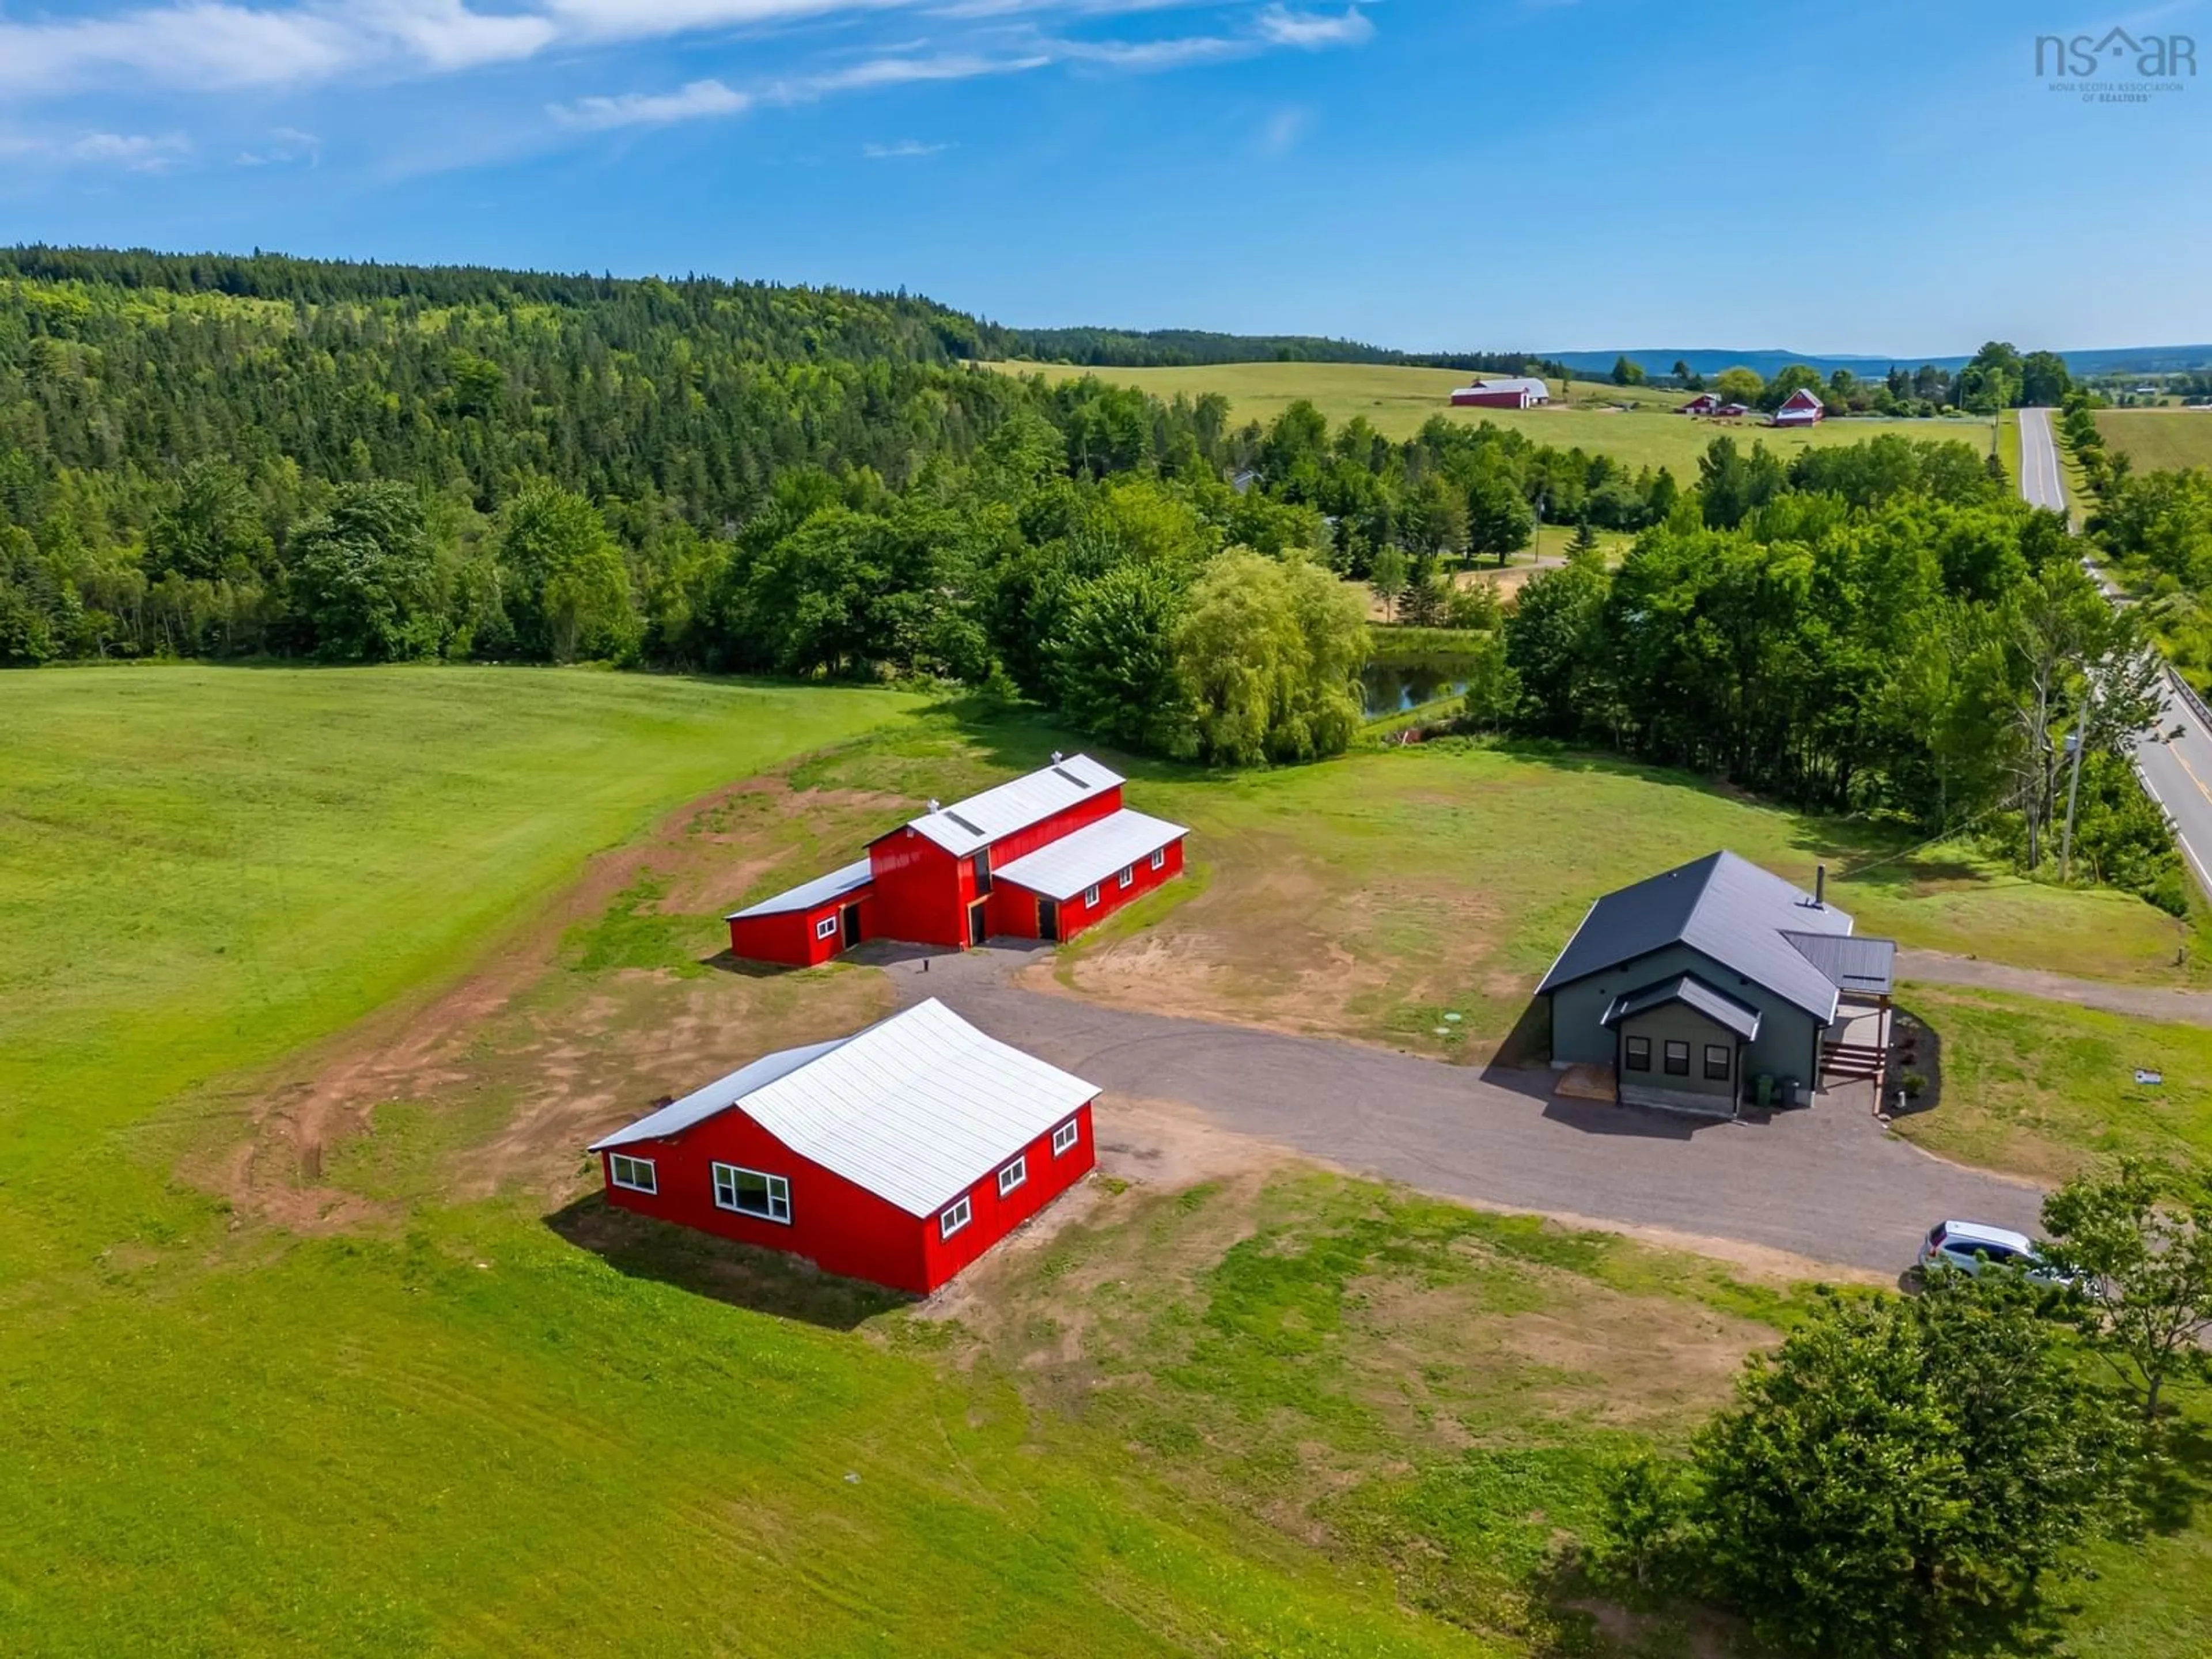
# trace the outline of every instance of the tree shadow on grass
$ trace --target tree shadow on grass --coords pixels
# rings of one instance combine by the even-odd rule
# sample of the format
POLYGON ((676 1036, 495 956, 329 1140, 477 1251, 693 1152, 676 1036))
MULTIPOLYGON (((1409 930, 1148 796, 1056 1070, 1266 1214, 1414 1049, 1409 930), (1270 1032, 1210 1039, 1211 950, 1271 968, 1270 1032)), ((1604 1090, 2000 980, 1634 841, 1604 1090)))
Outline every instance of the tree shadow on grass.
POLYGON ((796 1257, 748 1246, 615 1207, 594 1192, 544 1218, 545 1225, 567 1243, 595 1255, 627 1277, 659 1281, 690 1293, 763 1314, 838 1331, 849 1331, 880 1315, 909 1304, 915 1299, 903 1292, 824 1273, 796 1257))

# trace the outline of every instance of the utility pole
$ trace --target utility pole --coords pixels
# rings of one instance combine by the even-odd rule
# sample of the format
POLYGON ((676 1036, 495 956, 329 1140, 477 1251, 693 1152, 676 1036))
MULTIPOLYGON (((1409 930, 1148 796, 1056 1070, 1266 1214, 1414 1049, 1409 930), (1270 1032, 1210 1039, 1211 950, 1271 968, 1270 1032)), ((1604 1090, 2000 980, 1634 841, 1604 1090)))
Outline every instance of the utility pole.
POLYGON ((2066 745, 2071 752, 2071 769, 2065 823, 2062 842, 2061 881, 2064 884, 2070 878, 2070 857, 2083 753, 2086 747, 2083 732, 2078 728, 2067 735, 2066 745))

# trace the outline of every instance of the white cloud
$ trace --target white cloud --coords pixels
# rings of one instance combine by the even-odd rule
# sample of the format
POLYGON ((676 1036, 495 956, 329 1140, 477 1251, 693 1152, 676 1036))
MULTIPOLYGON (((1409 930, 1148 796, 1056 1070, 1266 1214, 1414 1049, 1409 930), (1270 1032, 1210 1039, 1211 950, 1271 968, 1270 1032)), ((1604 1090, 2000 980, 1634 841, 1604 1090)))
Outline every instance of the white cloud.
POLYGON ((1255 147, 1261 155, 1281 156, 1294 149, 1310 124, 1311 112, 1304 108, 1291 106, 1276 111, 1262 123, 1255 147))
POLYGON ((254 149, 240 152, 234 159, 234 166, 253 167, 298 164, 312 168, 319 165, 322 144, 318 136, 295 129, 281 127, 270 131, 264 142, 254 149))
POLYGON ((62 167, 110 168, 135 173, 156 173, 169 171, 191 160, 193 151, 190 140, 181 134, 150 135, 93 131, 70 138, 21 134, 0 134, 0 155, 62 167))
POLYGON ((887 144, 874 143, 864 144, 861 152, 864 157, 872 160, 888 160, 923 158, 944 153, 955 147, 948 143, 927 143, 910 138, 887 144))
POLYGON ((550 114, 565 126, 596 131, 636 125, 665 125, 697 118, 726 117, 744 112, 756 102, 751 94, 734 90, 718 80, 706 79, 690 82, 676 91, 664 94, 632 94, 582 98, 569 105, 549 106, 550 114))
POLYGON ((1140 72, 1168 70, 1250 54, 1255 49, 1253 43, 1210 35, 1145 41, 1060 41, 1054 44, 1060 55, 1073 61, 1100 64, 1113 68, 1140 72))
POLYGON ((1376 27, 1356 5, 1340 15, 1297 13, 1279 3, 1263 9, 1257 20, 1258 33, 1270 44, 1310 50, 1364 44, 1373 38, 1376 27))

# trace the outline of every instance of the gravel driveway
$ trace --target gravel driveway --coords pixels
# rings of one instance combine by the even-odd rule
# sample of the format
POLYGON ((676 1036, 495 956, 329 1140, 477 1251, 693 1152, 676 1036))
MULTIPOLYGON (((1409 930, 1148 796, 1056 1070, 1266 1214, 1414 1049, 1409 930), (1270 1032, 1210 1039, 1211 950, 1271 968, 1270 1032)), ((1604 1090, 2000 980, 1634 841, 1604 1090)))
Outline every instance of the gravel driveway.
POLYGON ((2041 1194, 2034 1187, 1942 1163, 1888 1135, 1868 1112, 1839 1103, 1758 1121, 1717 1121, 1551 1097, 1551 1073, 1484 1072, 1352 1044, 1114 1009, 1008 982, 1030 952, 998 948, 888 964, 903 1001, 933 994, 992 1035, 1030 1050, 1114 1093, 1185 1103, 1230 1130, 1266 1138, 1346 1168, 1485 1205, 1732 1240, 1878 1272, 1902 1272, 1929 1224, 1950 1216, 2034 1230, 2041 1194))

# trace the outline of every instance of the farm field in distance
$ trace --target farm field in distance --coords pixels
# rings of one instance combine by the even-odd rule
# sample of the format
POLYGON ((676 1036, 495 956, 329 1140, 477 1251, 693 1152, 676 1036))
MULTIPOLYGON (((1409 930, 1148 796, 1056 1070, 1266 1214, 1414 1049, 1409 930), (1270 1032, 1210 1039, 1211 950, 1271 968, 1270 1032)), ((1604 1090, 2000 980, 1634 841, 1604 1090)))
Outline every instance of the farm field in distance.
POLYGON ((2100 431, 2111 449, 2128 456, 2138 471, 2212 467, 2212 411, 2175 408, 2161 410, 2100 410, 2094 416, 2100 431))
POLYGON ((1728 423, 1688 418, 1670 412, 1690 394, 1577 381, 1574 396, 1635 401, 1638 406, 1626 412, 1579 407, 1513 410, 1449 408, 1449 392, 1476 377, 1462 371, 1391 365, 1278 362, 1143 368, 1004 362, 990 366, 1003 372, 1042 374, 1056 380, 1092 374, 1110 383, 1135 386, 1163 399, 1218 392, 1231 399, 1233 421, 1269 422, 1298 398, 1311 401, 1335 428, 1358 416, 1394 441, 1413 437, 1435 415, 1474 425, 1485 421, 1524 433, 1539 443, 1609 455, 1632 468, 1666 466, 1686 486, 1696 479, 1698 460, 1715 436, 1733 434, 1746 450, 1756 440, 1786 458, 1809 446, 1857 442, 1886 431, 1930 441, 1958 438, 1986 451, 1991 436, 1987 421, 1851 418, 1799 428, 1772 428, 1753 420, 1728 423))
MULTIPOLYGON (((851 1028, 888 1006, 884 975, 850 963, 796 975, 727 971, 720 913, 831 860, 931 793, 953 798, 1081 741, 1041 721, 902 696, 551 671, 173 669, 56 672, 0 679, 0 896, 18 936, 1 1109, 0 1291, 15 1340, 0 1350, 13 1438, 0 1498, 0 1648, 14 1650, 607 1651, 1153 1655, 1193 1651, 1667 1659, 1720 1638, 1610 1615, 1601 1632, 1553 1547, 1589 1523, 1601 1469, 1626 1450, 1677 1445, 1809 1294, 1787 1263, 1721 1262, 1351 1180, 1197 1123, 1170 1101, 1103 1103, 1101 1175, 927 1309, 605 1209, 580 1149, 588 1128, 769 1048, 851 1028)), ((1261 984, 1314 1028, 1407 1042, 1406 1005, 1431 993, 1498 1031, 1593 889, 1723 841, 1795 873, 1872 850, 1844 832, 1615 762, 1443 748, 1226 778, 1129 762, 1133 803, 1194 825, 1202 866, 1117 920, 1069 971, 1087 993, 1143 995, 1144 954, 1249 965, 1346 928, 1340 999, 1261 984), (1269 921, 1248 937, 1223 907, 1232 899, 1269 921)), ((1994 955, 2072 950, 2115 977, 2158 981, 2137 952, 2172 952, 2171 925, 2136 901, 2032 889, 1926 855, 1833 889, 1864 925, 1994 955)), ((2181 1525, 2099 1555, 2075 1626, 2100 1655, 2153 1659, 2212 1621, 2203 1529, 2181 1525)), ((1263 1018, 1209 975, 1155 976, 1189 1011, 1263 1018)))

